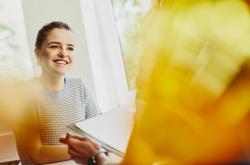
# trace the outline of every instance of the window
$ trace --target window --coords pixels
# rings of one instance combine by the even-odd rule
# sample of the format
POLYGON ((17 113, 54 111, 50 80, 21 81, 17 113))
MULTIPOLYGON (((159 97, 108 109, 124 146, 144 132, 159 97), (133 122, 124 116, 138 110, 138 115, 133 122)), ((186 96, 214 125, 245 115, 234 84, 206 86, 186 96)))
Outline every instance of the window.
POLYGON ((96 91, 97 101, 101 108, 105 111, 118 106, 127 105, 134 105, 135 95, 135 81, 138 67, 139 57, 133 56, 133 51, 137 51, 140 45, 137 45, 136 36, 140 30, 140 25, 138 21, 142 19, 150 10, 155 0, 137 0, 139 1, 131 0, 102 0, 101 2, 98 0, 80 0, 81 4, 85 29, 86 38, 93 75, 94 84, 96 91))
POLYGON ((0 80, 5 82, 21 80, 30 79, 33 75, 32 67, 32 63, 29 55, 28 50, 26 35, 24 25, 21 1, 19 0, 0 0, 0 58, 0 80))
POLYGON ((135 88, 135 82, 137 74, 140 57, 139 57, 137 52, 140 51, 140 42, 137 41, 140 37, 140 33, 142 26, 141 22, 146 15, 151 9, 153 5, 153 0, 112 0, 112 2, 114 14, 117 30, 122 51, 124 64, 126 72, 126 75, 128 86, 130 90, 135 88))

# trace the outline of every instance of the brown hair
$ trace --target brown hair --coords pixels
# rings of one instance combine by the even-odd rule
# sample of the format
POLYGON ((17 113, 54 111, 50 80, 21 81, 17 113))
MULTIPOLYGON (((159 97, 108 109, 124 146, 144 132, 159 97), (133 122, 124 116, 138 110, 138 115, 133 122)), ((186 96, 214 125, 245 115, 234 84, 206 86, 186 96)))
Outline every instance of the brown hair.
POLYGON ((41 46, 43 42, 47 36, 50 31, 51 31, 55 28, 64 29, 71 31, 72 31, 69 25, 63 22, 58 21, 54 21, 45 25, 39 30, 36 38, 35 47, 37 48, 41 48, 41 46))

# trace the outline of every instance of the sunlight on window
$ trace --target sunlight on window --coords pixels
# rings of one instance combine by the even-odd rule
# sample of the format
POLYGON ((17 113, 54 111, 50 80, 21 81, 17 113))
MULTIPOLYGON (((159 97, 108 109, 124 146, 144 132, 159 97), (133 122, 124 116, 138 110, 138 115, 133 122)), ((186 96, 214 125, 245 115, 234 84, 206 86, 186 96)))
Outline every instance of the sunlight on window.
POLYGON ((153 5, 153 0, 112 0, 113 7, 115 19, 121 46, 126 73, 128 85, 129 89, 134 89, 135 87, 135 82, 138 69, 139 59, 141 58, 137 55, 138 53, 136 52, 140 51, 140 42, 137 41, 140 39, 140 29, 142 28, 143 24, 140 23, 143 19, 150 11, 153 5))
POLYGON ((22 5, 20 0, 0 0, 0 58, 0 80, 6 82, 30 79, 33 75, 31 59, 28 52, 28 48, 25 30, 22 9, 22 5))

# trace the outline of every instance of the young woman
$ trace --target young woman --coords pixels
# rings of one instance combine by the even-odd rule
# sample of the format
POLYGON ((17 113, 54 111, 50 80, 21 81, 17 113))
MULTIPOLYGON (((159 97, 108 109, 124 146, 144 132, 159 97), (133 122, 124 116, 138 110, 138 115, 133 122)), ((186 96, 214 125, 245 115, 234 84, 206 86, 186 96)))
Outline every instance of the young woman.
MULTIPOLYGON (((66 126, 81 120, 92 117, 98 114, 98 109, 81 79, 65 77, 74 61, 74 50, 75 48, 74 35, 68 25, 62 22, 51 22, 40 29, 36 38, 35 53, 38 65, 42 68, 42 72, 40 76, 28 82, 25 86, 26 92, 30 94, 32 102, 31 100, 25 110, 25 114, 15 131, 18 151, 22 164, 41 164, 71 159, 67 152, 67 146, 61 144, 59 141, 60 136, 64 135, 67 131, 71 131, 66 126)), ((85 151, 90 155, 94 155, 100 147, 92 141, 88 140, 89 145, 85 147, 85 151)))

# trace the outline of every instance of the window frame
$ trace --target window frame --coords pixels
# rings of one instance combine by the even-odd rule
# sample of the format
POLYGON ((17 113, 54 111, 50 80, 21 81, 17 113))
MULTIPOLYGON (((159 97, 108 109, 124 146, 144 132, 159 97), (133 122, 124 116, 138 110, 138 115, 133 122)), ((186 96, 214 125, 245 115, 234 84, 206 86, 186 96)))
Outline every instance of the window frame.
POLYGON ((118 33, 113 12, 112 4, 111 0, 102 0, 101 2, 97 0, 81 0, 81 4, 87 42, 93 75, 94 83, 96 90, 97 101, 104 110, 111 109, 113 107, 125 105, 133 105, 134 103, 136 90, 129 90, 126 75, 125 67, 123 62, 121 46, 119 40, 118 33), (104 98, 105 95, 111 99, 104 98))

